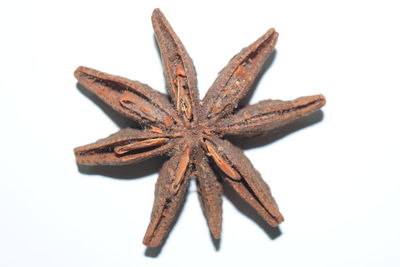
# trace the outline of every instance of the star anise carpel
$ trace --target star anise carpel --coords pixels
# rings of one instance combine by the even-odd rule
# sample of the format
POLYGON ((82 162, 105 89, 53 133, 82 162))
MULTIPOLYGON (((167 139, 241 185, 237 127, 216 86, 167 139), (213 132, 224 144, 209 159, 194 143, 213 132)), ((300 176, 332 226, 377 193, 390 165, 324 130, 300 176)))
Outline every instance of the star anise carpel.
POLYGON ((232 187, 242 199, 250 204, 266 222, 273 226, 279 225, 283 220, 282 216, 268 186, 241 150, 224 138, 230 136, 257 136, 311 114, 321 108, 326 102, 322 95, 301 97, 292 101, 266 100, 237 109, 239 102, 246 96, 266 61, 273 51, 279 34, 273 29, 269 30, 257 40, 237 54, 220 73, 201 102, 198 93, 195 67, 183 45, 160 10, 155 8, 152 17, 152 21, 163 64, 164 75, 167 83, 168 95, 162 94, 145 84, 85 67, 79 67, 75 72, 75 76, 81 84, 117 111, 140 124, 142 129, 127 128, 94 143, 75 148, 76 159, 79 164, 88 165, 119 165, 135 163, 160 155, 168 155, 169 159, 163 165, 160 171, 155 190, 155 199, 149 225, 143 241, 146 246, 158 246, 162 244, 177 216, 191 180, 195 180, 202 209, 214 238, 220 238, 222 217, 222 181, 232 187))

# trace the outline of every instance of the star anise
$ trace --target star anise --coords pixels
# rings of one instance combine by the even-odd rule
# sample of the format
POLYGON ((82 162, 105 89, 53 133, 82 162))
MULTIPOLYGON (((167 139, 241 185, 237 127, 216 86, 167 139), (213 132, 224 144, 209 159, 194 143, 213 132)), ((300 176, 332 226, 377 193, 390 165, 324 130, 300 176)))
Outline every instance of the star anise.
POLYGON ((249 203, 259 214, 262 218, 272 226, 276 226, 282 222, 283 218, 267 185, 242 151, 223 138, 227 136, 243 136, 250 137, 262 134, 310 114, 321 108, 326 102, 322 95, 301 97, 292 101, 266 100, 237 110, 239 102, 245 97, 277 42, 278 34, 273 28, 269 30, 257 40, 237 54, 220 73, 202 101, 199 100, 195 68, 192 61, 181 42, 160 10, 155 8, 152 17, 152 21, 161 55, 169 96, 154 90, 145 84, 80 66, 75 72, 75 76, 81 84, 120 113, 140 123, 142 130, 127 128, 94 143, 76 148, 75 152, 77 163, 85 165, 119 165, 135 163, 156 156, 166 154, 171 158, 162 165, 155 189, 155 199, 150 221, 143 243, 148 246, 159 246, 163 242, 175 220, 183 201, 191 178, 196 181, 200 202, 213 237, 220 238, 222 214, 222 181, 231 186, 243 200, 249 203))

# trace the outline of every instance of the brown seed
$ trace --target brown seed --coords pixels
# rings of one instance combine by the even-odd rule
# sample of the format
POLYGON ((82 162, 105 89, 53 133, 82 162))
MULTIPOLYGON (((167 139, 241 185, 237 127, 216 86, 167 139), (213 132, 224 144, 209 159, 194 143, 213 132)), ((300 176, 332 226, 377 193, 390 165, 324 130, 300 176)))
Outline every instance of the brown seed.
POLYGON ((150 107, 149 108, 150 104, 143 99, 134 94, 128 92, 124 92, 121 96, 119 100, 121 106, 128 110, 135 110, 136 108, 136 113, 140 116, 144 117, 153 122, 157 122, 157 118, 152 113, 152 111, 150 107))
POLYGON ((154 126, 151 126, 150 131, 156 133, 160 133, 160 134, 164 132, 159 128, 154 126))
POLYGON ((204 141, 210 156, 212 157, 214 161, 223 172, 231 178, 235 180, 240 180, 241 178, 240 174, 236 171, 234 169, 228 162, 223 159, 217 151, 215 147, 212 143, 207 140, 204 141))
POLYGON ((186 77, 186 73, 183 66, 181 65, 177 65, 176 68, 176 72, 175 72, 177 76, 186 77))
POLYGON ((150 139, 139 141, 132 143, 115 147, 114 150, 118 155, 121 155, 129 152, 132 151, 140 149, 145 148, 162 145, 169 141, 169 139, 167 138, 153 138, 155 139, 150 139))

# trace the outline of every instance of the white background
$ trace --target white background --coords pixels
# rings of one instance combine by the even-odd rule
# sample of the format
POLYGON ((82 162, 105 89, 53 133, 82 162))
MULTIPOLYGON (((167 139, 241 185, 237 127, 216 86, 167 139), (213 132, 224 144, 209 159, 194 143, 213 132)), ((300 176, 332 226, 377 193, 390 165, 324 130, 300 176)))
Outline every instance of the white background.
POLYGON ((399 252, 400 226, 399 124, 400 10, 395 1, 230 1, 212 3, 181 1, 2 1, 0 5, 0 74, 1 104, 0 253, 0 266, 169 266, 206 266, 211 263, 233 266, 400 266, 399 252), (242 143, 247 155, 269 184, 286 220, 280 227, 280 232, 272 230, 233 196, 224 199, 223 230, 219 251, 213 244, 197 199, 195 187, 191 187, 182 214, 161 251, 146 248, 141 242, 149 220, 157 172, 163 162, 158 159, 120 170, 113 168, 78 168, 74 161, 73 148, 100 139, 127 125, 127 121, 78 89, 73 73, 76 67, 83 65, 144 82, 163 92, 165 86, 150 19, 154 7, 161 8, 187 48, 197 67, 200 92, 203 96, 219 70, 242 48, 252 42, 272 26, 280 33, 276 55, 260 81, 251 99, 251 103, 270 98, 288 100, 299 96, 323 93, 328 100, 323 112, 297 124, 278 135, 242 143))

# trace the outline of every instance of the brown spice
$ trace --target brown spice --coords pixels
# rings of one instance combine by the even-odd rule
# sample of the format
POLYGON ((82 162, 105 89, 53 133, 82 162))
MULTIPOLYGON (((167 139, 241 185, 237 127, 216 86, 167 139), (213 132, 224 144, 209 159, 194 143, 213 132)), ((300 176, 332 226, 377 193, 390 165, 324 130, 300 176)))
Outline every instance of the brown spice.
POLYGON ((245 97, 266 61, 273 51, 279 35, 274 29, 270 29, 256 41, 236 55, 220 73, 202 101, 199 100, 195 68, 192 61, 181 42, 159 9, 155 9, 152 18, 156 38, 160 49, 169 96, 159 93, 145 84, 80 66, 74 73, 79 82, 113 108, 143 126, 143 130, 124 129, 106 138, 91 144, 75 148, 76 159, 79 164, 90 165, 118 165, 135 163, 159 155, 166 154, 171 157, 161 168, 155 191, 155 199, 149 225, 143 241, 146 246, 160 246, 171 228, 184 199, 191 178, 196 180, 200 201, 211 232, 214 238, 220 238, 222 217, 222 192, 221 179, 228 184, 272 226, 277 226, 284 220, 268 186, 241 150, 231 144, 223 136, 256 136, 304 117, 320 109, 325 103, 325 98, 321 95, 301 97, 292 101, 265 100, 253 105, 249 105, 237 111, 237 105, 245 97))

